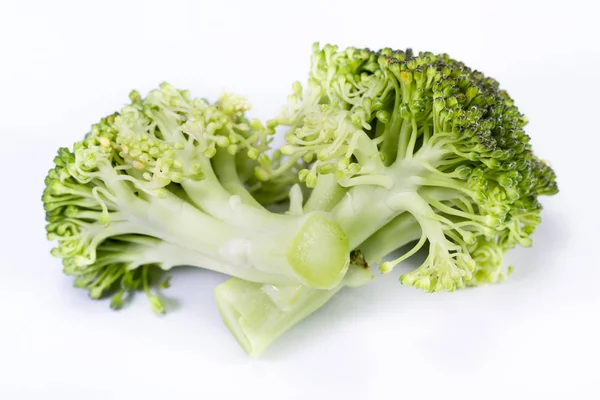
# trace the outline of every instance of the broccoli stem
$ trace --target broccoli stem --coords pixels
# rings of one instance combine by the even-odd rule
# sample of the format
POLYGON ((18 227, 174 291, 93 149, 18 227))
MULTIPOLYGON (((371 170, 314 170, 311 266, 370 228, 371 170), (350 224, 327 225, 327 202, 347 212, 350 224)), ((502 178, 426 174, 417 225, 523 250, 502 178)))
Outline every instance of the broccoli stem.
POLYGON ((411 134, 412 126, 411 122, 407 120, 402 120, 402 124, 397 143, 396 160, 403 160, 406 156, 411 134))
POLYGON ((154 264, 158 265, 162 270, 168 270, 176 266, 193 266, 211 270, 228 275, 235 275, 242 279, 252 281, 271 282, 284 285, 298 284, 296 280, 278 273, 272 273, 251 268, 238 268, 231 264, 222 262, 209 255, 181 246, 182 245, 152 238, 144 238, 148 240, 130 242, 125 248, 120 248, 117 257, 121 262, 126 262, 130 263, 130 268, 136 268, 143 265, 154 264))
POLYGON ((430 241, 441 242, 445 241, 444 233, 440 225, 436 220, 438 216, 431 207, 428 202, 423 199, 418 193, 403 193, 390 199, 389 203, 395 208, 406 210, 417 220, 423 231, 430 241))
POLYGON ((368 185, 362 185, 352 188, 344 198, 332 209, 332 213, 346 234, 352 249, 356 247, 383 226, 394 218, 402 210, 393 210, 386 204, 386 200, 389 195, 388 190, 383 187, 368 185))
MULTIPOLYGON (((359 286, 371 280, 371 275, 366 273, 363 267, 353 265, 342 283, 330 290, 319 290, 306 287, 264 285, 232 278, 218 286, 214 292, 215 300, 225 324, 245 351, 252 356, 260 355, 267 347, 288 330, 321 307, 346 286, 359 286), (284 292, 284 296, 274 297, 271 292, 279 293, 284 292)), ((406 212, 395 219, 360 246, 368 263, 375 263, 392 251, 419 238, 421 234, 419 224, 406 212)))
MULTIPOLYGON (((297 286, 281 285, 262 285, 233 278, 215 288, 215 299, 225 323, 239 343, 249 355, 257 356, 285 332, 321 307, 346 286, 359 286, 369 281, 369 278, 351 282, 351 274, 357 270, 357 266, 352 265, 344 281, 334 289, 326 291, 297 286), (285 293, 277 298, 271 293, 285 293)), ((358 246, 368 264, 377 264, 387 255, 409 243, 423 237, 422 226, 426 227, 429 235, 438 239, 437 233, 441 230, 440 225, 433 220, 436 216, 421 196, 442 201, 460 198, 461 192, 452 189, 424 187, 416 191, 404 193, 400 196, 387 198, 396 202, 395 209, 411 209, 413 213, 419 215, 418 219, 409 212, 401 213, 358 246), (417 204, 416 208, 411 206, 414 200, 417 204)), ((315 189, 324 192, 317 192, 317 200, 312 204, 310 198, 304 208, 308 210, 316 204, 325 209, 333 207, 338 201, 323 194, 326 189, 335 189, 335 181, 328 175, 321 175, 315 189)), ((379 193, 371 193, 367 200, 378 199, 379 193)), ((353 196, 356 188, 352 188, 346 196, 353 196)), ((369 212, 373 207, 368 207, 360 212, 369 212)), ((359 221, 356 228, 360 228, 359 221)))
POLYGON ((331 290, 321 291, 310 290, 303 291, 291 308, 285 311, 279 309, 263 289, 263 285, 235 278, 231 278, 217 287, 214 293, 216 303, 225 324, 243 349, 251 356, 256 356, 260 354, 273 342, 285 332, 322 306, 344 287, 340 284, 331 290))
POLYGON ((391 119, 385 126, 381 148, 381 152, 385 157, 385 161, 386 165, 390 165, 396 158, 399 135, 403 121, 399 114, 398 109, 400 105, 401 98, 400 97, 400 91, 398 87, 398 83, 394 79, 393 83, 395 91, 393 107, 389 110, 391 114, 391 119))
POLYGON ((212 166, 217 178, 225 190, 231 194, 239 196, 244 204, 258 208, 263 209, 262 205, 250 194, 242 183, 238 174, 236 166, 236 158, 228 153, 226 149, 220 148, 212 159, 212 166))
POLYGON ((351 248, 354 248, 376 232, 398 215, 410 209, 411 201, 401 201, 402 197, 411 194, 417 196, 422 185, 428 181, 433 173, 428 170, 430 166, 436 166, 444 154, 438 148, 426 146, 420 149, 413 157, 400 160, 378 172, 377 174, 393 178, 392 184, 389 188, 381 186, 367 185, 359 185, 352 187, 342 199, 332 210, 335 220, 339 222, 349 241, 351 248))
POLYGON ((131 222, 139 225, 139 233, 151 235, 215 257, 222 262, 231 264, 239 270, 234 276, 244 276, 255 281, 262 281, 261 277, 246 273, 245 269, 262 271, 271 274, 279 273, 289 278, 296 278, 299 283, 318 288, 329 289, 338 284, 347 270, 349 261, 348 255, 349 251, 347 240, 337 223, 324 213, 318 212, 300 216, 273 216, 274 214, 254 207, 229 201, 231 196, 210 177, 195 186, 193 181, 189 185, 199 192, 185 191, 192 199, 200 199, 198 206, 208 205, 223 218, 218 219, 206 214, 182 199, 172 194, 167 194, 163 197, 149 196, 145 199, 134 195, 127 181, 119 180, 120 176, 112 168, 101 168, 104 179, 119 205, 120 214, 131 222), (225 204, 214 204, 215 198, 228 196, 225 204), (206 196, 198 198, 198 192, 206 196))
POLYGON ((379 263, 384 257, 405 245, 420 238, 421 232, 421 228, 417 220, 408 213, 403 213, 382 228, 360 245, 359 247, 369 265, 379 263))
POLYGON ((333 174, 323 174, 318 176, 316 185, 315 186, 304 206, 304 212, 309 212, 317 210, 330 211, 334 205, 340 202, 347 190, 339 185, 336 181, 333 174))

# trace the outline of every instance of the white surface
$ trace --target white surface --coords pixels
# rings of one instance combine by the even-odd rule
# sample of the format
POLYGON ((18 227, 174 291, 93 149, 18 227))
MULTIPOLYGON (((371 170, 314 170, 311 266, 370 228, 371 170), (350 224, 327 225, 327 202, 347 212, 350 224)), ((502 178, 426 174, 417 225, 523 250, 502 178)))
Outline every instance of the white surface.
POLYGON ((598 250, 598 182, 600 70, 598 3, 593 1, 472 2, 442 1, 293 2, 125 2, 7 1, 0 2, 0 273, 0 399, 227 399, 235 395, 259 399, 301 399, 478 398, 519 398, 528 394, 567 394, 576 399, 598 398, 600 290, 598 250), (271 347, 260 360, 249 360, 223 326, 212 300, 212 288, 225 277, 192 268, 175 273, 168 294, 182 306, 161 319, 153 315, 142 296, 123 312, 110 312, 107 302, 91 301, 62 274, 59 261, 47 254, 52 245, 45 240, 41 196, 43 181, 57 147, 76 142, 98 118, 120 107, 133 87, 145 92, 163 80, 213 100, 224 88, 248 96, 255 105, 254 116, 267 117, 278 111, 294 80, 306 77, 312 41, 343 45, 424 49, 446 52, 498 79, 531 120, 528 130, 537 153, 550 160, 558 172, 561 194, 544 200, 543 222, 535 235, 533 249, 512 251, 508 259, 518 267, 509 281, 503 284, 448 294, 427 295, 397 283, 400 270, 363 288, 346 291, 271 347))

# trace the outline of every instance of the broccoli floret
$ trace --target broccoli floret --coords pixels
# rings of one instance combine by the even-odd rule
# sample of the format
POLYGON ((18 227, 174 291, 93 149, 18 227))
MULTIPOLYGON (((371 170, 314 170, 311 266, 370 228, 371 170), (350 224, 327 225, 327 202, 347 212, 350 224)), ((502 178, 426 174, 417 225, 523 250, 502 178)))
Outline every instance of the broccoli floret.
MULTIPOLYGON (((303 166, 297 178, 313 190, 304 205, 304 212, 323 210, 331 213, 347 235, 351 248, 360 250, 369 264, 378 263, 386 255, 410 242, 416 242, 414 247, 396 259, 379 264, 380 271, 385 274, 428 243, 429 253, 424 263, 417 269, 401 276, 401 282, 429 292, 446 291, 504 280, 512 270, 503 265, 503 254, 515 245, 530 246, 532 233, 540 221, 541 206, 537 196, 557 194, 556 176, 550 166, 535 156, 524 130, 527 120, 496 82, 446 55, 384 49, 378 52, 352 48, 340 51, 334 46, 315 46, 307 88, 295 82, 288 104, 278 117, 268 122, 268 128, 287 127, 286 144, 279 150, 296 166, 303 166)), ((265 286, 233 279, 217 287, 215 295, 225 320, 248 353, 258 354, 285 331, 321 306, 346 285, 346 280, 330 292, 298 287, 292 300, 266 297, 265 286), (256 314, 268 322, 253 321, 256 314)), ((280 160, 278 169, 262 158, 257 175, 265 180, 283 173, 280 160)), ((271 292, 287 292, 277 284, 271 292)))
MULTIPOLYGON (((244 112, 250 107, 246 100, 226 93, 214 104, 190 97, 189 93, 164 84, 143 98, 135 91, 130 94, 131 104, 93 126, 90 133, 71 149, 61 148, 48 175, 43 200, 47 218, 48 239, 59 241, 52 254, 63 259, 65 273, 76 277, 76 285, 88 289, 92 297, 96 298, 117 289, 114 305, 118 307, 125 292, 143 287, 148 294, 148 268, 155 266, 165 269, 182 264, 205 267, 250 281, 287 284, 296 283, 325 289, 335 287, 341 280, 349 265, 349 245, 338 224, 326 213, 318 211, 297 216, 276 214, 266 210, 246 192, 235 190, 245 184, 237 175, 239 166, 266 157, 269 139, 267 130, 257 121, 245 119, 244 112)), ((153 308, 161 310, 160 303, 153 308)))
MULTIPOLYGON (((278 117, 268 122, 270 129, 280 126, 288 127, 281 152, 291 159, 310 162, 310 166, 299 171, 299 179, 315 189, 306 204, 329 204, 330 211, 348 237, 351 248, 355 248, 401 213, 408 212, 417 220, 423 232, 422 244, 429 243, 429 257, 420 268, 401 277, 402 282, 428 291, 453 290, 470 284, 478 270, 472 253, 475 249, 497 247, 501 253, 517 245, 530 246, 531 235, 539 221, 541 206, 536 197, 558 191, 553 170, 533 154, 529 138, 524 131, 527 120, 496 81, 443 54, 383 49, 378 52, 351 48, 340 52, 335 46, 317 47, 314 48, 309 82, 305 90, 297 81, 288 105, 278 117), (331 196, 340 201, 332 205, 331 196)), ((265 162, 259 166, 258 176, 269 176, 280 172, 265 162)), ((395 263, 390 262, 381 266, 384 272, 391 270, 395 263)))

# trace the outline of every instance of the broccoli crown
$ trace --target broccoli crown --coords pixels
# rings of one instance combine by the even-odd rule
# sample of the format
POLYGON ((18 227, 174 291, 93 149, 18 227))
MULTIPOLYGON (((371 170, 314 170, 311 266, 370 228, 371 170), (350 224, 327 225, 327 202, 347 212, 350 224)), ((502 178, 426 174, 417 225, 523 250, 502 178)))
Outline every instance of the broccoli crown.
MULTIPOLYGON (((437 215, 427 217, 438 222, 447 241, 439 251, 452 254, 449 261, 446 253, 439 261, 435 251, 438 247, 430 233, 425 233, 431 247, 429 262, 439 267, 419 269, 417 273, 405 275, 402 280, 428 290, 460 287, 473 281, 476 264, 472 257, 474 252, 489 248, 491 241, 503 251, 517 245, 530 246, 530 236, 539 222, 540 204, 537 196, 556 194, 558 190, 554 171, 533 153, 529 137, 524 130, 527 120, 498 82, 444 54, 383 49, 379 51, 351 48, 340 50, 335 46, 316 44, 313 51, 309 82, 305 90, 300 83, 295 83, 287 106, 278 117, 267 123, 271 129, 279 125, 289 126, 281 153, 311 163, 299 172, 299 179, 314 188, 322 175, 333 174, 337 182, 358 197, 359 187, 384 187, 387 197, 411 190, 417 193, 437 215), (457 262, 463 265, 445 284, 437 272, 454 270, 457 262), (449 268, 438 266, 449 263, 449 268)), ((388 214, 377 226, 362 231, 372 234, 393 216, 388 214)), ((399 212, 407 209, 415 214, 428 213, 403 204, 399 212)), ((358 226, 356 220, 348 229, 358 226)), ((352 244, 352 232, 348 232, 352 244)))
MULTIPOLYGON (((213 106, 205 100, 191 99, 188 92, 177 90, 165 83, 160 88, 151 92, 144 101, 136 90, 130 93, 131 104, 123 108, 120 112, 101 119, 82 140, 74 145, 73 151, 62 147, 54 160, 54 167, 47 175, 42 199, 46 213, 48 239, 58 241, 58 246, 51 251, 53 255, 62 258, 65 273, 76 277, 76 286, 88 289, 92 298, 98 298, 108 291, 117 290, 113 303, 113 307, 120 307, 124 293, 143 287, 147 292, 149 279, 148 269, 156 265, 164 269, 171 268, 171 260, 158 257, 145 260, 146 249, 157 246, 158 240, 152 236, 153 228, 136 224, 125 215, 123 201, 131 196, 140 200, 144 198, 173 196, 164 188, 173 183, 178 183, 185 179, 200 180, 204 178, 204 167, 198 158, 191 163, 182 163, 184 152, 193 147, 207 157, 212 157, 218 148, 224 148, 230 153, 244 152, 247 156, 256 159, 266 147, 265 130, 250 128, 258 125, 245 119, 243 113, 249 108, 246 101, 235 96, 225 95, 213 106), (172 136, 178 133, 171 125, 174 120, 182 120, 181 139, 172 136)), ((151 296, 151 303, 156 311, 161 309, 160 302, 156 296, 151 296)))
POLYGON ((46 212, 48 239, 59 241, 52 254, 63 259, 65 274, 76 276, 76 286, 89 289, 91 297, 95 298, 117 289, 115 304, 121 304, 124 293, 143 287, 156 310, 162 310, 158 300, 149 291, 150 267, 157 266, 164 269, 183 264, 202 266, 250 280, 282 283, 299 282, 324 288, 338 283, 348 266, 349 252, 345 238, 337 225, 326 216, 317 213, 296 217, 274 214, 260 207, 247 192, 235 196, 223 186, 235 189, 245 184, 237 174, 237 167, 256 164, 268 148, 269 132, 259 121, 246 119, 244 113, 250 106, 243 98, 225 93, 214 105, 203 99, 191 98, 188 92, 163 84, 143 99, 135 91, 130 94, 131 103, 116 113, 100 120, 82 140, 74 145, 72 150, 61 148, 45 181, 46 185, 42 198, 46 212), (317 238, 333 249, 334 260, 322 258, 319 246, 307 247, 317 238))

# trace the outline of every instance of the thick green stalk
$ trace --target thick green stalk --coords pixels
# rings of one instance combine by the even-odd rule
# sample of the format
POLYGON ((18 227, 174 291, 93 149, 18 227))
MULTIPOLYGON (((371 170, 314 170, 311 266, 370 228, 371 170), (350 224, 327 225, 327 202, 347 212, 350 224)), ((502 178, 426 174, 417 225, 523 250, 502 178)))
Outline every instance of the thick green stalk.
MULTIPOLYGON (((225 323, 236 339, 248 354, 254 356, 258 355, 285 332, 321 307, 343 288, 347 286, 352 287, 362 285, 370 280, 365 274, 364 270, 352 265, 343 282, 334 289, 326 291, 313 289, 296 285, 280 285, 258 284, 233 278, 215 288, 215 299, 225 323), (352 279, 353 271, 358 278, 352 279), (362 273, 356 274, 357 270, 362 273)), ((379 263, 384 257, 407 244, 422 237, 421 225, 409 212, 403 212, 358 246, 369 265, 379 263)), ((418 191, 429 197, 442 201, 459 197, 460 193, 454 190, 439 188, 423 188, 418 191)), ((335 203, 319 202, 324 207, 332 207, 335 203)))
MULTIPOLYGON (((149 196, 145 199, 134 195, 126 181, 121 180, 114 170, 107 168, 101 172, 104 180, 114 194, 120 206, 121 216, 140 227, 139 233, 148 234, 172 243, 176 243, 193 250, 209 255, 223 263, 231 264, 235 276, 243 276, 254 281, 263 281, 259 278, 265 273, 270 275, 279 274, 286 278, 295 279, 298 283, 317 288, 330 289, 339 284, 349 265, 349 248, 345 236, 337 224, 324 213, 315 213, 299 216, 286 216, 286 224, 278 220, 254 221, 255 225, 239 226, 213 217, 204 213, 177 196, 168 194, 163 197, 149 196), (252 270, 263 271, 253 279, 252 270)), ((239 212, 248 210, 248 214, 257 211, 267 215, 272 214, 247 205, 234 204, 228 209, 231 215, 242 220, 246 214, 239 212)), ((223 209, 229 208, 221 205, 223 209)))
MULTIPOLYGON (((223 250, 231 254, 227 245, 232 245, 234 253, 251 243, 250 252, 244 251, 240 254, 252 267, 273 271, 289 266, 299 277, 302 284, 318 288, 332 288, 340 282, 349 265, 349 248, 345 235, 337 223, 326 213, 316 212, 300 216, 277 214, 244 202, 241 195, 233 195, 225 189, 213 171, 212 165, 205 166, 205 179, 198 181, 184 180, 181 185, 191 200, 198 208, 233 227, 237 227, 240 232, 236 237, 242 237, 242 241, 230 241, 223 250)), ((216 163, 221 174, 228 175, 230 186, 235 185, 234 190, 243 190, 241 184, 234 184, 235 176, 232 167, 233 157, 222 153, 216 163)), ((224 262, 235 262, 235 259, 225 259, 224 262)))
POLYGON ((354 248, 364 241, 400 214, 409 210, 404 203, 393 200, 408 194, 417 194, 420 189, 419 177, 426 177, 432 174, 425 165, 436 165, 444 154, 436 148, 427 147, 420 150, 413 158, 400 160, 382 170, 381 175, 390 177, 393 183, 390 188, 372 185, 359 185, 352 187, 338 204, 332 209, 332 213, 346 234, 350 243, 350 247, 354 248))
POLYGON ((296 280, 278 273, 271 273, 255 269, 245 268, 239 268, 230 264, 222 262, 212 256, 172 243, 161 240, 156 240, 151 238, 147 238, 139 243, 132 243, 124 250, 119 249, 119 253, 115 257, 119 262, 129 261, 132 268, 147 264, 158 264, 164 271, 176 266, 190 266, 199 267, 232 276, 236 276, 245 280, 277 283, 283 285, 297 285, 296 280))
POLYGON ((344 286, 340 285, 333 289, 326 291, 301 291, 290 310, 284 311, 278 308, 269 295, 263 289, 263 285, 250 282, 235 278, 232 278, 215 288, 215 300, 224 322, 244 350, 251 356, 259 355, 275 340, 282 334, 319 308, 333 297, 344 286))
POLYGON ((348 190, 341 186, 336 182, 333 174, 323 174, 318 177, 316 186, 314 188, 304 206, 304 212, 306 213, 318 210, 329 211, 341 200, 347 191, 348 190))
MULTIPOLYGON (((318 290, 300 286, 258 284, 233 278, 215 288, 215 299, 225 323, 239 343, 249 355, 256 356, 263 352, 266 348, 285 332, 321 307, 343 288, 347 286, 359 286, 371 280, 372 275, 362 267, 353 265, 342 283, 331 290, 318 290)), ((359 247, 369 263, 377 262, 392 251, 420 237, 421 233, 419 224, 408 214, 402 214, 359 247)))

